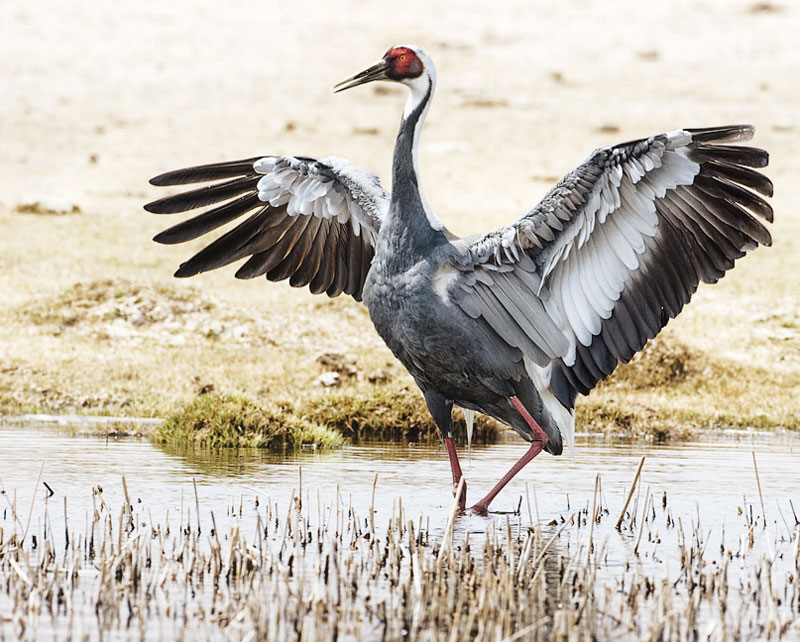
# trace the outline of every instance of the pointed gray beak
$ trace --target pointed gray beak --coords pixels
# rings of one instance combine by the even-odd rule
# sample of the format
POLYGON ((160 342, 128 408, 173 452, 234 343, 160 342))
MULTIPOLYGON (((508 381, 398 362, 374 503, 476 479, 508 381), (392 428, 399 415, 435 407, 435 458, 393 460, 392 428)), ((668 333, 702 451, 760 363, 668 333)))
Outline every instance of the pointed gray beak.
POLYGON ((333 88, 335 93, 377 80, 389 80, 387 75, 388 63, 384 60, 381 61, 361 72, 337 84, 333 88))

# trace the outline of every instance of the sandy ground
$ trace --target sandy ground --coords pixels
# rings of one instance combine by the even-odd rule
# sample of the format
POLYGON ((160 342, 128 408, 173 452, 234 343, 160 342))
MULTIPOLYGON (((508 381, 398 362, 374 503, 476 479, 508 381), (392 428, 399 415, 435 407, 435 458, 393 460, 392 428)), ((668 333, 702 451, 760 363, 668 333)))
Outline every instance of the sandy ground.
MULTIPOLYGON (((774 247, 756 251, 719 285, 704 289, 668 331, 693 348, 746 365, 752 362, 781 373, 783 403, 800 406, 792 385, 800 372, 800 211, 796 203, 800 163, 800 47, 800 6, 790 1, 683 0, 667 3, 563 1, 559 2, 448 3, 343 1, 322 3, 259 2, 69 3, 41 0, 35 3, 0 3, 0 300, 3 304, 0 338, 0 383, 19 403, 41 407, 80 404, 93 386, 108 385, 121 395, 188 396, 207 378, 220 387, 244 388, 257 393, 294 392, 319 374, 313 363, 320 350, 354 353, 368 368, 393 367, 359 305, 343 299, 331 302, 285 285, 234 281, 232 268, 174 283, 169 276, 193 248, 156 246, 149 238, 174 220, 143 213, 141 204, 165 194, 147 184, 149 176, 181 166, 268 153, 338 155, 388 180, 392 146, 404 97, 400 88, 372 86, 333 96, 330 86, 377 60, 392 43, 422 45, 435 59, 440 83, 421 146, 421 166, 428 200, 452 231, 463 234, 486 230, 522 215, 561 176, 598 146, 676 128, 749 122, 758 127, 755 143, 771 151, 770 176, 776 185, 774 247), (168 284, 177 291, 211 297, 227 317, 258 321, 259 340, 188 349, 109 337, 95 344, 79 333, 55 332, 32 323, 26 311, 80 283, 98 281, 168 284), (77 205, 81 213, 59 216, 18 213, 19 205, 45 197, 77 205)), ((757 394, 765 408, 775 401, 757 394)))

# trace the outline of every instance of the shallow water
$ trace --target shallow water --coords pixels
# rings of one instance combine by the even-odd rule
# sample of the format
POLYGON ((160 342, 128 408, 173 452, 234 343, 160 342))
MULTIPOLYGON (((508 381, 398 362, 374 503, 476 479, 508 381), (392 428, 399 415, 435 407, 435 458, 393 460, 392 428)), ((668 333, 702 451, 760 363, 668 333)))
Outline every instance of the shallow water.
MULTIPOLYGON (((473 551, 479 549, 486 529, 540 523, 549 536, 568 523, 551 552, 577 558, 586 544, 587 521, 581 521, 596 503, 605 511, 594 527, 594 544, 600 552, 599 581, 619 594, 639 576, 674 579, 682 569, 681 542, 696 537, 704 550, 717 553, 711 564, 734 558, 743 560, 731 573, 731 581, 747 581, 747 558, 757 565, 764 556, 774 561, 772 572, 784 578, 791 569, 800 505, 800 440, 792 434, 729 437, 700 442, 669 445, 613 444, 587 437, 579 438, 576 458, 541 455, 495 501, 490 517, 462 516, 455 525, 455 542, 460 542, 468 530, 473 551), (640 484, 628 512, 636 516, 635 524, 626 519, 621 533, 613 528, 642 455, 646 457, 640 484), (755 452, 763 497, 765 521, 753 461, 755 452), (595 498, 595 479, 601 474, 601 493, 595 498), (647 490, 654 499, 644 511, 647 490), (640 529, 644 535, 635 554, 640 529), (747 532, 756 532, 751 545, 747 532)), ((124 502, 123 475, 134 511, 147 516, 150 523, 196 526, 198 505, 200 530, 207 535, 213 518, 222 535, 237 525, 242 533, 252 532, 267 503, 282 515, 288 510, 293 494, 301 494, 312 519, 332 505, 351 506, 364 521, 374 504, 376 528, 385 527, 401 500, 409 519, 422 518, 432 536, 442 536, 452 504, 449 464, 444 448, 400 445, 355 446, 328 453, 305 451, 284 456, 249 450, 208 453, 167 452, 144 440, 73 436, 46 429, 1 428, 0 433, 0 528, 7 539, 11 533, 41 533, 48 524, 52 537, 63 542, 65 500, 70 528, 86 528, 101 497, 114 510, 124 502)), ((527 445, 512 435, 506 442, 461 453, 471 502, 479 499, 524 451, 527 445)), ((0 617, 10 605, 0 598, 0 617)))
MULTIPOLYGON (((399 496, 408 510, 432 517, 432 529, 445 524, 452 501, 449 464, 443 447, 388 444, 349 447, 333 452, 306 451, 282 456, 255 450, 225 451, 214 453, 164 451, 144 439, 73 436, 53 430, 0 427, 0 480, 6 495, 0 506, 6 509, 15 496, 18 511, 27 515, 38 474, 56 493, 48 502, 60 508, 67 497, 70 514, 79 514, 92 506, 92 487, 101 486, 108 505, 116 505, 123 497, 121 479, 124 474, 132 501, 144 498, 153 514, 179 514, 183 503, 184 512, 195 505, 193 482, 196 483, 202 518, 208 519, 208 512, 258 494, 284 506, 302 482, 304 498, 331 500, 338 484, 341 501, 352 504, 362 513, 371 506, 374 476, 378 475, 374 504, 376 512, 389 512, 399 496)), ((768 519, 783 527, 775 503, 790 511, 788 501, 793 498, 795 509, 800 511, 800 439, 791 434, 760 435, 670 445, 616 444, 579 436, 576 457, 540 455, 502 492, 491 507, 497 511, 515 511, 522 500, 526 520, 528 498, 538 506, 539 520, 548 521, 587 506, 592 501, 596 474, 601 474, 603 498, 610 509, 620 510, 640 457, 646 455, 641 483, 660 499, 665 491, 675 513, 700 514, 710 526, 737 515, 745 500, 761 513, 752 455, 755 451, 768 519)), ((511 434, 505 443, 462 450, 461 457, 471 502, 480 498, 525 450, 526 445, 511 434)), ((45 488, 40 484, 33 514, 36 519, 44 505, 45 488)), ((476 522, 483 530, 486 519, 466 517, 461 522, 476 522)))

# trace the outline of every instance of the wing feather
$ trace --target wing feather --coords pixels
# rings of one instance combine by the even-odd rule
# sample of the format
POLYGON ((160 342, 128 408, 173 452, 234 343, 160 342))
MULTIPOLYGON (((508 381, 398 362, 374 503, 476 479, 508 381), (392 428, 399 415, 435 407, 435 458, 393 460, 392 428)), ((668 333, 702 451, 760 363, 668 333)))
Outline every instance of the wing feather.
POLYGON ((257 192, 253 191, 223 205, 212 209, 204 213, 173 226, 155 236, 153 240, 162 244, 174 244, 186 242, 195 239, 224 225, 248 212, 264 204, 259 200, 257 192))
POLYGON ((309 215, 299 215, 294 218, 294 223, 276 246, 276 254, 282 257, 279 263, 267 272, 267 278, 271 281, 280 281, 293 276, 300 266, 310 250, 310 243, 315 240, 313 236, 306 235, 309 224, 313 217, 309 215))
POLYGON ((769 155, 761 149, 733 144, 751 139, 754 129, 747 125, 680 130, 595 151, 585 162, 556 185, 537 207, 513 224, 470 241, 454 262, 460 275, 451 288, 453 299, 470 317, 484 320, 502 339, 519 348, 542 368, 541 356, 548 354, 530 300, 541 300, 545 314, 566 341, 554 341, 559 353, 551 359, 550 389, 561 404, 571 409, 578 392, 585 394, 621 362, 626 362, 688 302, 700 282, 715 282, 745 253, 772 240, 762 221, 772 221, 773 210, 764 197, 772 196, 772 182, 754 168, 766 167, 769 155), (536 277, 538 288, 514 288, 507 285, 525 275, 536 277), (504 282, 485 277, 502 270, 504 282), (522 263, 532 261, 536 271, 528 272, 522 263), (526 334, 533 349, 518 337, 520 331, 526 334))
POLYGON ((318 235, 324 219, 312 216, 305 234, 309 239, 309 249, 302 262, 294 273, 290 278, 290 285, 293 287, 301 287, 309 284, 318 271, 322 252, 322 246, 318 240, 318 235))
POLYGON ((773 195, 773 184, 766 176, 748 168, 734 165, 717 160, 711 160, 702 164, 700 173, 712 176, 720 177, 741 185, 755 190, 762 195, 770 197, 773 195))
POLYGON ((148 212, 160 214, 169 214, 188 211, 230 199, 245 193, 250 193, 254 192, 253 173, 218 184, 204 187, 176 195, 163 198, 149 203, 144 206, 148 212))
POLYGON ((366 277, 366 273, 362 273, 362 255, 364 251, 362 236, 351 238, 350 251, 347 255, 347 281, 344 291, 349 294, 354 295, 359 292, 366 277))
POLYGON ((349 253, 349 247, 351 238, 340 225, 337 232, 339 237, 335 253, 336 257, 336 267, 333 280, 330 287, 326 292, 330 297, 338 296, 344 290, 347 280, 347 253, 349 253))
POLYGON ((171 186, 218 180, 254 174, 253 164, 263 157, 254 157, 247 159, 209 164, 191 167, 167 172, 150 179, 151 184, 157 186, 171 186))
POLYGON ((336 224, 335 219, 325 219, 324 224, 327 229, 322 241, 323 245, 322 257, 319 271, 310 284, 310 289, 312 293, 317 294, 327 291, 333 281, 336 261, 335 252, 336 252, 337 234, 335 230, 336 224))
POLYGON ((336 158, 320 159, 286 156, 268 156, 188 168, 165 173, 150 180, 153 185, 179 185, 212 181, 209 185, 162 198, 145 205, 147 211, 164 214, 189 211, 209 206, 213 207, 158 234, 154 240, 166 244, 181 243, 201 237, 245 215, 251 215, 220 236, 181 265, 175 276, 187 277, 243 259, 248 259, 236 272, 236 278, 251 278, 262 275, 273 281, 288 279, 294 287, 309 285, 312 292, 326 292, 330 297, 345 292, 360 300, 364 284, 374 253, 374 245, 390 199, 376 177, 357 170, 344 160, 336 158))

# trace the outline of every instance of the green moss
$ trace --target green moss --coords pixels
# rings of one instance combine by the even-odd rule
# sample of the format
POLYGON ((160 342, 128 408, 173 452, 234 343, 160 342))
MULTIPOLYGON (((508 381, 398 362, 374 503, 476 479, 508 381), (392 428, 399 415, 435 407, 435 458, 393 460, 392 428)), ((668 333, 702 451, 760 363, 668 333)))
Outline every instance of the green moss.
POLYGON ((257 403, 241 395, 212 393, 198 396, 186 406, 169 416, 153 433, 152 438, 156 442, 173 446, 198 446, 207 448, 246 447, 264 448, 277 451, 294 450, 309 446, 314 448, 331 449, 342 446, 345 442, 341 434, 335 430, 321 426, 294 414, 293 409, 289 404, 257 403))

